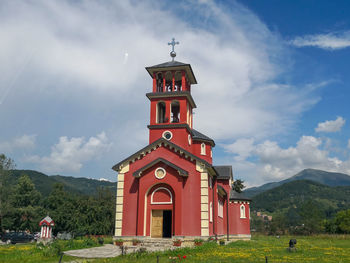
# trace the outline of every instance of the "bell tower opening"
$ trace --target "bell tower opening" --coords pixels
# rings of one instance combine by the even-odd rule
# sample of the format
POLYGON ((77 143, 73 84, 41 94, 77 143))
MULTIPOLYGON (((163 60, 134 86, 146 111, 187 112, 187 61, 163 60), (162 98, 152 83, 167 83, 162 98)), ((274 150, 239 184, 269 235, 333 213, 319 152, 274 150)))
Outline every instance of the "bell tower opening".
POLYGON ((157 105, 157 123, 165 123, 166 121, 166 116, 165 118, 166 110, 166 106, 164 102, 159 102, 157 105))
POLYGON ((163 77, 162 73, 158 73, 157 76, 157 83, 156 81, 157 85, 157 90, 155 91, 159 92, 163 92, 163 77))
POLYGON ((174 123, 179 123, 180 119, 180 103, 177 101, 173 101, 171 104, 171 122, 174 123))

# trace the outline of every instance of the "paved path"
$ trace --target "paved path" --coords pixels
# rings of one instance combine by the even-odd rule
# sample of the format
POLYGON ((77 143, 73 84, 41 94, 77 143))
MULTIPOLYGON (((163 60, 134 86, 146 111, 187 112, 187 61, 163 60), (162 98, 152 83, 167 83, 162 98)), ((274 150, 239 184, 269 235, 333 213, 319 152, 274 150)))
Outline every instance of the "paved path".
MULTIPOLYGON (((75 250, 65 251, 64 254, 76 257, 83 258, 107 258, 116 257, 122 254, 121 248, 118 246, 110 244, 106 244, 101 247, 97 247, 75 250)), ((145 240, 141 246, 127 246, 125 253, 127 254, 136 252, 141 251, 146 251, 150 252, 161 251, 172 249, 176 249, 179 247, 173 247, 171 240, 152 239, 150 240, 145 240)))
POLYGON ((121 249, 117 246, 110 244, 105 244, 104 246, 84 249, 65 251, 64 254, 77 257, 86 258, 106 258, 115 257, 121 255, 121 249))

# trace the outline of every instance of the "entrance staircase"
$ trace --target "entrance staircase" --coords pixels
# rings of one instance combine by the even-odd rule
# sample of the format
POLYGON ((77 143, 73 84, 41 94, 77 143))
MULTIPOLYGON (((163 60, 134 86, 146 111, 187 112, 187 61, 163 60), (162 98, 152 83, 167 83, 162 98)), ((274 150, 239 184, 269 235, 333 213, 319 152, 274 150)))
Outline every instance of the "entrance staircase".
POLYGON ((139 245, 135 246, 132 245, 128 246, 124 246, 124 253, 127 254, 137 252, 145 252, 145 251, 149 252, 162 251, 174 249, 179 248, 174 246, 173 245, 173 241, 171 238, 167 239, 161 238, 152 238, 148 239, 143 239, 139 245))

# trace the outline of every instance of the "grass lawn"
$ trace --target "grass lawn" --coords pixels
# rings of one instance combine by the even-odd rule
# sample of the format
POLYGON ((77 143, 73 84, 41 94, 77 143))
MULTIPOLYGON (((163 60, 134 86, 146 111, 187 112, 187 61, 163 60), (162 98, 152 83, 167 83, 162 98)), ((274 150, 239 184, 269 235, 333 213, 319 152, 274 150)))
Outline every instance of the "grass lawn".
MULTIPOLYGON (((191 249, 187 248, 180 249, 173 251, 155 253, 133 254, 121 257, 106 259, 92 259, 88 260, 80 259, 64 256, 62 262, 70 262, 74 260, 80 262, 92 262, 96 263, 109 262, 123 263, 136 262, 146 263, 157 262, 157 256, 158 254, 160 263, 170 262, 234 262, 241 263, 259 262, 264 263, 266 255, 269 262, 296 262, 343 262, 345 263, 350 262, 350 236, 342 235, 332 236, 328 235, 292 237, 297 239, 297 251, 291 253, 286 250, 290 237, 283 236, 279 238, 262 236, 253 236, 252 241, 237 241, 224 246, 221 246, 214 243, 205 243, 203 246, 191 249)), ((0 247, 0 262, 58 262, 59 258, 57 255, 44 255, 43 251, 39 249, 33 244, 24 244, 26 245, 6 246, 0 247)), ((65 244, 63 250, 67 250, 65 244)))

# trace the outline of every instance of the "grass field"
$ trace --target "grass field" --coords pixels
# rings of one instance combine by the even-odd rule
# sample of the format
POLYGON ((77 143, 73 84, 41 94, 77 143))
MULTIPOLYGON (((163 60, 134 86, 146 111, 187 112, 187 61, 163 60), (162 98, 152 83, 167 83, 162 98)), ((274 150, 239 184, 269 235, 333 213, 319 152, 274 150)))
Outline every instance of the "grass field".
MULTIPOLYGON (((173 251, 158 253, 131 254, 126 256, 107 259, 98 259, 88 260, 80 259, 64 256, 62 262, 91 262, 98 263, 107 262, 126 263, 135 262, 146 263, 157 262, 157 255, 160 263, 171 262, 232 262, 243 263, 265 262, 265 256, 269 262, 278 262, 282 263, 291 262, 339 262, 346 263, 350 262, 350 236, 342 235, 334 236, 326 235, 305 237, 304 236, 296 237, 292 237, 297 239, 297 252, 289 252, 286 250, 290 237, 279 237, 253 236, 252 241, 237 241, 224 246, 221 246, 214 243, 205 243, 203 246, 191 249, 187 248, 180 249, 173 251)), ((26 245, 6 246, 0 247, 0 262, 7 262, 11 263, 18 262, 26 262, 30 263, 45 262, 58 262, 59 258, 52 250, 53 254, 47 253, 43 253, 43 249, 39 249, 33 244, 24 244, 26 245)), ((84 247, 84 241, 80 241, 82 244, 76 243, 76 248, 84 247)), ((69 250, 67 244, 61 244, 63 250, 69 250)))

